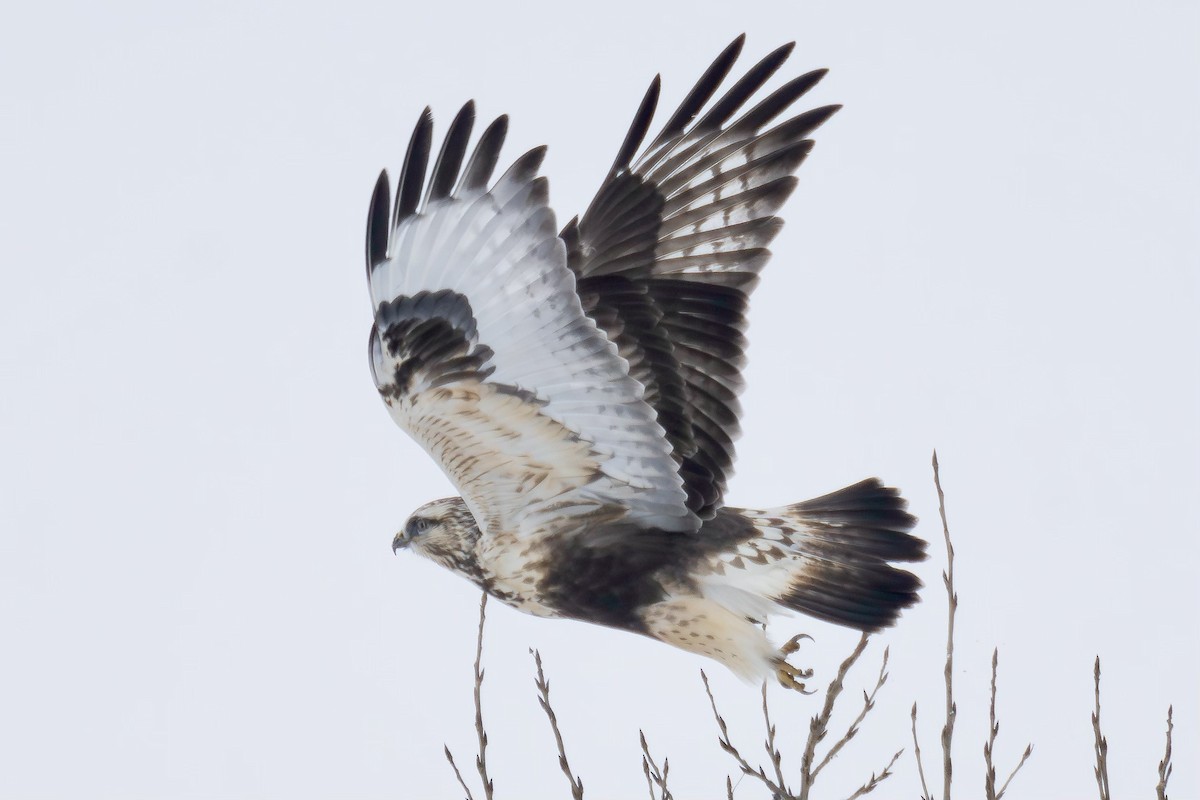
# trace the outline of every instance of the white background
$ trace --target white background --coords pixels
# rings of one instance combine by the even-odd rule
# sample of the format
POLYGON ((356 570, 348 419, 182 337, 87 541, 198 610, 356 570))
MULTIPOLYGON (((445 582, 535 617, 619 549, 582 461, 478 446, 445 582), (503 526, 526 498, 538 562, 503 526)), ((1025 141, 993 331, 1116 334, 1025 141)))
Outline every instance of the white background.
MULTIPOLYGON (((945 602, 938 576, 943 552, 928 457, 938 447, 959 560, 957 796, 981 795, 989 654, 1000 646, 1001 772, 1031 739, 1036 749, 1010 798, 1092 797, 1091 664, 1101 655, 1113 796, 1152 794, 1167 704, 1176 704, 1174 798, 1200 797, 1197 592, 1200 468, 1197 271, 1200 200, 1200 16, 1194 3, 550 3, 468 8, 458 3, 26 3, 8 11, 0 36, 0 356, 4 382, 0 448, 0 796, 18 798, 457 797, 441 748, 448 742, 472 778, 471 668, 478 594, 458 578, 389 548, 393 532, 416 505, 453 492, 439 471, 389 420, 368 377, 361 237, 369 193, 380 166, 396 168, 419 110, 432 104, 441 131, 462 102, 476 97, 482 117, 513 115, 506 161, 536 143, 552 145, 545 166, 561 223, 584 206, 602 179, 649 78, 662 71, 665 104, 675 103, 734 34, 749 32, 744 66, 786 40, 800 43, 776 83, 820 65, 834 70, 804 103, 847 105, 819 134, 753 308, 745 429, 730 503, 764 507, 804 499, 874 474, 905 490, 935 557, 921 566, 926 599, 873 647, 849 682, 843 718, 891 644, 891 678, 864 730, 821 778, 816 796, 842 798, 910 740, 908 710, 916 699, 927 770, 937 776, 945 602)), ((636 731, 669 757, 676 797, 720 797, 728 771, 697 674, 706 665, 737 742, 752 757, 762 741, 757 693, 715 665, 649 640, 577 623, 538 620, 492 604, 484 695, 498 798, 567 797, 533 687, 529 646, 543 650, 571 760, 593 798, 644 796, 636 731)), ((781 619, 774 634, 814 633, 805 654, 826 681, 857 635, 819 623, 781 619)), ((786 764, 795 772, 808 719, 820 700, 774 693, 786 764)), ((914 797, 920 792, 909 751, 878 797, 914 797)), ((736 797, 763 796, 748 780, 736 797)))

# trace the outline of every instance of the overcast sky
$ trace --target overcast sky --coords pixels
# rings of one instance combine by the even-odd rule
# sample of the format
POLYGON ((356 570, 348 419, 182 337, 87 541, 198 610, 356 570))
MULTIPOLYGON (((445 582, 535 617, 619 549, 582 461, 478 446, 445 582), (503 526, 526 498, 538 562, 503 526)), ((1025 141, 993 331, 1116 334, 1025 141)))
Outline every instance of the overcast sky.
MULTIPOLYGON (((428 103, 441 131, 465 99, 476 98, 481 116, 512 115, 506 159, 542 142, 560 223, 584 207, 604 174, 649 79, 662 72, 666 105, 677 100, 732 36, 747 31, 746 64, 789 39, 799 46, 772 85, 819 66, 833 71, 805 102, 847 105, 818 135, 753 307, 745 427, 729 502, 760 507, 807 499, 873 474, 903 489, 932 544, 924 601, 875 642, 848 682, 847 702, 874 681, 883 645, 891 645, 891 677, 863 731, 821 777, 822 797, 843 797, 910 740, 908 709, 917 700, 927 771, 937 772, 946 602, 938 576, 944 551, 928 460, 940 451, 961 596, 957 658, 959 795, 980 793, 990 651, 1000 646, 1000 772, 1033 740, 1036 752, 1010 791, 1013 799, 1091 796, 1091 665, 1101 655, 1113 796, 1152 793, 1168 703, 1176 704, 1174 797, 1200 797, 1200 590, 1200 301, 1200 57, 1196 3, 868 3, 509 4, 239 3, 21 3, 0 28, 0 353, 5 397, 0 427, 0 796, 28 798, 458 797, 441 749, 448 742, 472 776, 471 669, 478 593, 464 581, 388 545, 414 507, 454 491, 435 465, 390 421, 369 378, 364 347, 370 316, 360 260, 367 199, 380 166, 398 167, 413 122, 428 103)), ((736 742, 755 756, 762 738, 758 691, 702 659, 638 637, 579 623, 541 620, 492 604, 484 696, 497 798, 567 797, 533 688, 530 646, 543 651, 571 761, 594 798, 644 796, 637 733, 643 727, 679 798, 719 797, 733 764, 720 751, 697 671, 706 666, 736 742)), ((804 653, 824 683, 857 634, 805 619, 778 619, 773 635, 814 634, 804 653)), ((788 769, 796 770, 808 719, 821 701, 772 691, 788 769)), ((920 789, 909 751, 880 797, 916 797, 920 789)), ((737 798, 764 796, 746 781, 737 798)))

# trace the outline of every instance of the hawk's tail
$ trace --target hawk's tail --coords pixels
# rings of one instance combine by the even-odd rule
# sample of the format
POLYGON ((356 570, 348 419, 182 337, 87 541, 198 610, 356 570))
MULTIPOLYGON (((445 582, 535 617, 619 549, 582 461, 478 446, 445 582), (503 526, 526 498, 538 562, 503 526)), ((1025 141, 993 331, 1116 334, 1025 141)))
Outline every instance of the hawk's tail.
POLYGON ((884 486, 878 479, 868 479, 822 497, 777 509, 740 512, 756 531, 736 549, 743 570, 725 568, 724 575, 730 588, 756 594, 777 604, 831 622, 869 632, 893 625, 902 610, 917 603, 921 581, 911 573, 893 566, 892 562, 911 562, 925 559, 926 542, 909 533, 916 523, 898 490, 884 486))
POLYGON ((926 558, 926 542, 908 533, 917 521, 896 489, 885 487, 878 479, 868 479, 833 493, 780 510, 795 529, 802 564, 790 589, 780 600, 783 605, 835 623, 871 632, 893 624, 902 610, 916 604, 921 583, 915 575, 892 566, 890 562, 912 562, 926 558))

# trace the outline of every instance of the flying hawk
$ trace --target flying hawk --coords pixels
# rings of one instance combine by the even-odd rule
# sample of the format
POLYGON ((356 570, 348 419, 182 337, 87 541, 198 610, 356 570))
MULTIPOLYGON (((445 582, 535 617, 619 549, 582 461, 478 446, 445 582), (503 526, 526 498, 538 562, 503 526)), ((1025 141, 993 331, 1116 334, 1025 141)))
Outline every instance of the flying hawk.
POLYGON ((908 533, 915 523, 898 492, 873 478, 807 502, 762 511, 723 506, 739 430, 747 302, 783 222, 775 214, 796 186, 794 173, 813 147, 809 135, 840 108, 828 105, 776 121, 826 74, 822 69, 794 78, 747 109, 748 102, 790 55, 790 43, 764 57, 712 103, 744 45, 739 36, 714 61, 655 137, 645 144, 659 95, 658 76, 646 93, 609 172, 588 210, 557 232, 545 178, 537 176, 545 148, 529 150, 493 181, 508 122, 503 115, 489 125, 466 157, 475 114, 469 101, 454 119, 430 171, 432 117, 427 107, 414 129, 392 203, 386 170, 378 179, 367 216, 366 265, 374 317, 369 338, 369 361, 380 394, 395 421, 439 463, 463 496, 428 502, 410 517, 392 543, 437 561, 513 607, 539 616, 578 619, 636 632, 717 660, 745 679, 773 676, 797 689, 808 673, 787 662, 799 639, 775 646, 760 623, 787 609, 869 632, 890 625, 917 600, 918 578, 890 564, 923 559, 925 543, 908 533))

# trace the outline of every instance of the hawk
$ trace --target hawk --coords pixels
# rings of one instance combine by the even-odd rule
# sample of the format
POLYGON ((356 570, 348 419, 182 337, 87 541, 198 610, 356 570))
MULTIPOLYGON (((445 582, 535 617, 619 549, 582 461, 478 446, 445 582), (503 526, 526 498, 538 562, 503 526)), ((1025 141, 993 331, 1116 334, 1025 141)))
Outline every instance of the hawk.
POLYGON ((827 72, 819 69, 792 79, 751 106, 750 101, 788 57, 794 44, 777 48, 716 97, 742 49, 739 36, 715 60, 647 145, 660 88, 658 76, 649 86, 608 174, 587 210, 557 232, 546 179, 537 175, 546 148, 531 149, 494 179, 508 117, 493 120, 468 153, 475 114, 471 101, 455 116, 430 169, 432 115, 427 107, 412 132, 393 202, 386 170, 378 178, 367 215, 366 266, 374 318, 369 337, 369 361, 378 390, 395 422, 434 458, 462 494, 417 508, 394 538, 393 550, 410 549, 461 575, 504 603, 535 615, 588 621, 638 633, 714 659, 745 679, 774 678, 800 690, 808 673, 788 662, 800 637, 778 647, 770 642, 763 623, 773 612, 792 611, 869 632, 890 625, 918 599, 919 579, 891 563, 922 560, 926 543, 908 533, 915 523, 898 491, 873 478, 806 502, 763 511, 724 506, 738 436, 747 304, 782 222, 776 213, 797 185, 794 174, 812 148, 810 134, 840 108, 830 105, 788 116, 789 109, 827 72))

